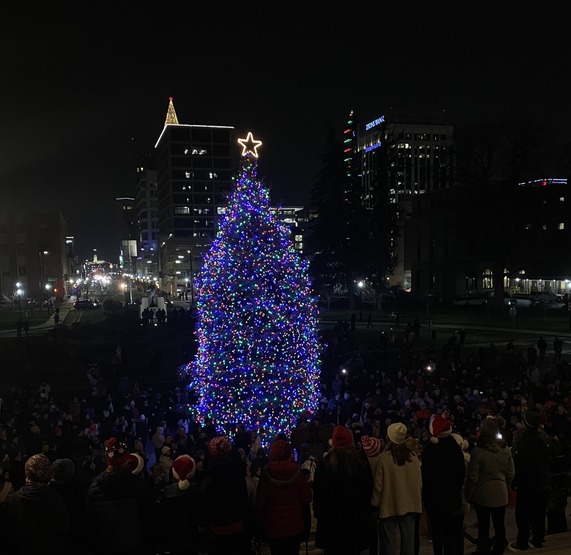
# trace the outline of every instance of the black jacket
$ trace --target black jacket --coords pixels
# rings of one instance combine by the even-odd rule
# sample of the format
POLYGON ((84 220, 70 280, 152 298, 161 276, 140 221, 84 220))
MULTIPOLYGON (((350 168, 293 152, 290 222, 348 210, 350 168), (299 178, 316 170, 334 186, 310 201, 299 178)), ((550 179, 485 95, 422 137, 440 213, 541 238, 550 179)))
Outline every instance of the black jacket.
POLYGON ((434 511, 450 513, 460 513, 463 507, 462 490, 464 485, 466 468, 462 450, 453 437, 439 438, 437 443, 429 442, 425 445, 422 457, 421 467, 422 477, 422 497, 424 505, 427 511, 434 511))
POLYGON ((93 537, 93 547, 96 553, 117 554, 139 550, 143 547, 144 517, 151 512, 151 506, 158 496, 158 492, 148 486, 142 478, 126 470, 119 470, 112 472, 104 471, 95 478, 91 484, 87 493, 86 512, 88 518, 97 532, 93 537))
POLYGON ((34 555, 43 554, 47 555, 63 553, 66 549, 66 536, 68 532, 70 520, 66 506, 62 497, 46 485, 38 485, 34 484, 24 486, 15 492, 13 501, 10 507, 10 523, 14 528, 17 538, 18 554, 23 555, 34 555))
POLYGON ((512 449, 512 453, 514 461, 515 475, 512 485, 513 490, 523 490, 531 492, 535 492, 547 490, 551 488, 551 449, 546 434, 541 430, 534 428, 525 428, 515 443, 512 449))

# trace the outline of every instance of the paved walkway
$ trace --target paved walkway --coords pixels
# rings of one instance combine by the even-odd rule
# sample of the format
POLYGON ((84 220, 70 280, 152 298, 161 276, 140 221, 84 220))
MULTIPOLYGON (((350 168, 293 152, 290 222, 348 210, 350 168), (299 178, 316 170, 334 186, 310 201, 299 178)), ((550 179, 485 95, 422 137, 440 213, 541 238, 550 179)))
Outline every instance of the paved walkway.
MULTIPOLYGON (((547 535, 544 547, 536 551, 529 549, 527 552, 539 555, 569 555, 571 552, 571 505, 569 501, 566 510, 568 528, 568 532, 554 535, 547 535)), ((312 524, 312 533, 306 549, 306 545, 302 544, 299 555, 322 555, 323 551, 315 546, 314 540, 315 534, 315 519, 312 524)), ((517 529, 515 525, 514 508, 508 508, 506 514, 506 526, 508 537, 508 541, 512 542, 515 538, 517 529)), ((477 535, 475 511, 471 511, 466 516, 465 520, 466 526, 466 535, 474 536, 477 535)), ((419 555, 433 555, 432 543, 428 542, 425 536, 421 536, 419 555)), ((466 538, 464 546, 464 555, 468 555, 476 552, 476 546, 466 538)), ((269 549, 265 544, 262 551, 263 555, 269 555, 269 549)), ((378 555, 376 554, 370 554, 366 551, 361 555, 378 555)), ((511 553, 506 547, 505 553, 511 553)), ((492 529, 490 534, 493 535, 492 529)))

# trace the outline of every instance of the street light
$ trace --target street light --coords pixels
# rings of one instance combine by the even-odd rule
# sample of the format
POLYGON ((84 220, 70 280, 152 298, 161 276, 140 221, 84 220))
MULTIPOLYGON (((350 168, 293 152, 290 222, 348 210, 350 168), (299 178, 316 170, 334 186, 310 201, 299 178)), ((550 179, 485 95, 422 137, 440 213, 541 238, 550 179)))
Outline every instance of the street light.
POLYGON ((18 282, 17 284, 16 282, 16 293, 18 301, 19 315, 19 327, 21 330, 22 322, 22 315, 21 302, 21 298, 24 294, 24 290, 22 288, 22 283, 18 282))

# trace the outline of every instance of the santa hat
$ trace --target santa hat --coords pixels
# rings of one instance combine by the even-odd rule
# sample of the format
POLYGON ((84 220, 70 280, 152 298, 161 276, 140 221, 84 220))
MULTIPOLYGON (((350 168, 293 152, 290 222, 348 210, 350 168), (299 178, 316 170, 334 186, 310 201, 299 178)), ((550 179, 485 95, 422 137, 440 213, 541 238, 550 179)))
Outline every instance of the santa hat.
POLYGON ((173 463, 172 471, 173 475, 178 482, 179 489, 184 490, 188 489, 190 486, 190 479, 194 476, 196 469, 196 464, 193 458, 186 454, 184 454, 176 458, 173 463))
POLYGON ((272 445, 270 451, 270 461, 287 461, 291 459, 292 452, 292 448, 291 444, 287 441, 283 440, 276 440, 272 445))
POLYGON ((334 427, 332 434, 332 446, 335 448, 347 448, 354 445, 353 434, 351 430, 346 427, 341 425, 338 425, 334 427))
POLYGON ((219 436, 211 439, 208 443, 208 448, 210 455, 214 458, 221 458, 227 456, 230 452, 232 448, 231 442, 229 438, 225 436, 219 436))
POLYGON ((104 446, 104 452, 106 461, 108 465, 117 466, 123 465, 127 460, 129 453, 127 445, 113 436, 105 441, 104 446))
POLYGON ((432 436, 430 440, 433 443, 438 443, 438 439, 447 437, 452 434, 452 427, 451 422, 440 415, 436 414, 431 417, 429 424, 429 430, 432 436))
POLYGON ((123 467, 130 472, 135 475, 139 475, 144 467, 144 459, 137 453, 130 453, 127 458, 127 460, 124 464, 123 467))
POLYGON ((379 439, 375 437, 364 435, 361 439, 361 443, 363 450, 368 457, 374 457, 380 454, 381 448, 381 443, 379 439))

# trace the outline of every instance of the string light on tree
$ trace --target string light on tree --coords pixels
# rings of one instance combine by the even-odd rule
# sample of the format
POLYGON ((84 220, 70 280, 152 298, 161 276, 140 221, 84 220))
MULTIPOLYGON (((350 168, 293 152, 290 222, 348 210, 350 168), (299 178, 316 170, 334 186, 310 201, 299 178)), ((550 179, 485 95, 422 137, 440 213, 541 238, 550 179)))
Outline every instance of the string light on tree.
POLYGON ((298 255, 290 238, 288 228, 276 219, 270 210, 269 192, 257 177, 258 149, 262 144, 249 132, 246 138, 237 140, 242 147, 241 168, 215 238, 196 277, 197 320, 196 333, 198 348, 195 359, 181 368, 181 378, 186 379, 198 402, 192 407, 199 422, 208 416, 230 433, 238 423, 259 431, 265 443, 280 432, 289 436, 299 416, 306 411, 313 412, 317 407, 321 347, 317 330, 318 318, 317 300, 313 297, 308 274, 308 263, 298 255))

